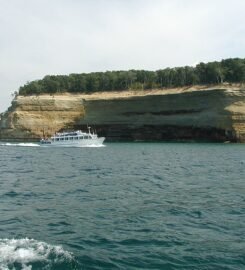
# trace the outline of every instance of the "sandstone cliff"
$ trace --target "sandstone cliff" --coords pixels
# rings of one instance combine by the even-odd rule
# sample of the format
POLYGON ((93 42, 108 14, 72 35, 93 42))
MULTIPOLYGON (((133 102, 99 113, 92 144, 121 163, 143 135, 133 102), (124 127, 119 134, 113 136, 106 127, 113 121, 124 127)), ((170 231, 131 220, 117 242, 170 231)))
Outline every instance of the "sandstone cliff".
POLYGON ((151 91, 96 93, 89 95, 75 95, 67 94, 59 95, 19 96, 13 100, 12 105, 6 113, 1 115, 0 126, 0 139, 36 140, 44 135, 49 136, 56 131, 64 129, 85 128, 88 124, 97 130, 98 134, 106 137, 108 141, 127 140, 131 141, 144 140, 195 140, 224 141, 245 142, 245 89, 241 86, 219 85, 221 86, 183 88, 164 90, 155 90, 151 91))

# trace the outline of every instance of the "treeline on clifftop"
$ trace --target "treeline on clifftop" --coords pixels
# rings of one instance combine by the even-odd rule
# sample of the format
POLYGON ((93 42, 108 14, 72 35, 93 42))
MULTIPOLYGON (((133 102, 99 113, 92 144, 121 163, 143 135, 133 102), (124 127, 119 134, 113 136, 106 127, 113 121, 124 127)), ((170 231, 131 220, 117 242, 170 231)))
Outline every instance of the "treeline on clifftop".
POLYGON ((219 62, 200 63, 194 67, 189 66, 172 68, 167 68, 155 71, 138 70, 120 71, 113 71, 86 73, 65 75, 47 75, 42 79, 29 82, 19 88, 19 94, 21 95, 63 93, 61 92, 80 93, 90 93, 100 91, 114 91, 150 89, 189 86, 199 84, 217 84, 225 82, 232 83, 238 83, 245 82, 245 59, 234 58, 232 59, 226 59, 219 62))

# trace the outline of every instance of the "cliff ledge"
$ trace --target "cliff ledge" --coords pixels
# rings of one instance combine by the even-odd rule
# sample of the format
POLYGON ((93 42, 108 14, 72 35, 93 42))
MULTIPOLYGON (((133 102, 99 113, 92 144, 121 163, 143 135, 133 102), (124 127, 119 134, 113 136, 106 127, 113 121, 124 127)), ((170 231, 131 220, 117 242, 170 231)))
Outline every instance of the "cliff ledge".
POLYGON ((18 96, 12 101, 12 105, 7 112, 1 114, 0 125, 0 140, 36 140, 44 135, 49 136, 57 131, 67 129, 84 129, 88 124, 97 130, 98 134, 106 137, 108 141, 135 141, 142 140, 146 141, 177 140, 220 141, 245 142, 245 87, 238 85, 218 85, 209 87, 199 86, 162 90, 113 92, 95 93, 90 95, 74 94, 27 96, 18 96))

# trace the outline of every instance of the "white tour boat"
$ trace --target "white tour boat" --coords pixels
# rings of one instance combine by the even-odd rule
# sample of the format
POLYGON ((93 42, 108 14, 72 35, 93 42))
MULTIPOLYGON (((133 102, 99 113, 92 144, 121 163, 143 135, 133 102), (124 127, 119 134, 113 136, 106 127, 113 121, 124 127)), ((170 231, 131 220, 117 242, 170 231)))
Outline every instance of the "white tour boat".
POLYGON ((90 127, 88 127, 89 131, 89 132, 84 132, 80 130, 68 132, 65 132, 55 133, 51 138, 47 139, 41 139, 40 141, 41 145, 66 146, 73 147, 77 147, 98 146, 102 146, 105 139, 104 137, 98 137, 98 135, 94 133, 90 133, 90 127))

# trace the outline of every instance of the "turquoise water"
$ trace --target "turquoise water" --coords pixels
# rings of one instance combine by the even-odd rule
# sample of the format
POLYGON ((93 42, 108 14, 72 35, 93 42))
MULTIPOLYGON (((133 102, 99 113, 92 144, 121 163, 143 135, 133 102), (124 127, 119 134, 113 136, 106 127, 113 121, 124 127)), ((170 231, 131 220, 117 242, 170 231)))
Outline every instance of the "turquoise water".
POLYGON ((0 269, 168 269, 244 269, 245 261, 245 145, 237 144, 142 143, 109 143, 100 148, 61 148, 39 147, 34 144, 0 144, 0 269))

